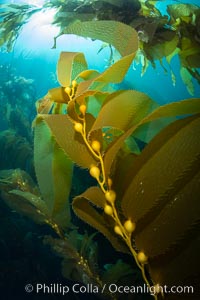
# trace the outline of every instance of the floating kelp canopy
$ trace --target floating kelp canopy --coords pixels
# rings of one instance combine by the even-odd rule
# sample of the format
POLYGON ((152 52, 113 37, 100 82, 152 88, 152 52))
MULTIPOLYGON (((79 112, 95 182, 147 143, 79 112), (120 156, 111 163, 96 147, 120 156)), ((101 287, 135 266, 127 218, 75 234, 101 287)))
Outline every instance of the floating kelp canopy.
POLYGON ((1 20, 0 27, 0 46, 6 46, 7 52, 12 51, 13 47, 14 44, 19 35, 22 28, 25 23, 29 21, 30 17, 35 13, 39 11, 41 9, 34 6, 26 4, 22 5, 23 4, 1 4, 0 7, 0 22, 1 20))
MULTIPOLYGON (((200 32, 199 28, 200 18, 200 9, 197 5, 177 3, 167 6, 167 11, 169 16, 163 16, 156 6, 157 1, 129 0, 100 0, 86 1, 74 0, 70 1, 52 0, 46 3, 41 7, 26 4, 22 5, 18 4, 4 4, 0 6, 0 17, 2 21, 0 27, 0 46, 6 45, 7 51, 11 51, 14 44, 23 26, 30 18, 35 13, 42 10, 44 11, 53 8, 57 9, 52 23, 56 25, 60 28, 59 36, 68 32, 68 27, 75 23, 79 23, 80 29, 82 26, 82 22, 88 21, 105 20, 113 20, 125 23, 136 29, 140 39, 140 46, 138 52, 138 60, 143 66, 142 74, 144 73, 150 64, 154 67, 156 66, 156 61, 160 61, 162 66, 162 60, 166 58, 169 64, 173 56, 178 55, 181 64, 180 75, 190 94, 194 94, 194 87, 191 79, 194 78, 200 83, 200 76, 198 68, 200 67, 200 32)), ((171 69, 171 75, 174 85, 176 81, 175 75, 171 69)))

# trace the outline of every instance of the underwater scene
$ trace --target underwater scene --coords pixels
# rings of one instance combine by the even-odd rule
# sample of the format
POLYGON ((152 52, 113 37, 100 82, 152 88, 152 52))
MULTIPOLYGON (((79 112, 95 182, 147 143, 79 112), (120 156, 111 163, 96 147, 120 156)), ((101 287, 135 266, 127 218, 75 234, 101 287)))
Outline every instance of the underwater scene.
POLYGON ((66 299, 139 300, 195 300, 200 299, 200 73, 200 0, 177 0, 165 1, 143 0, 23 0, 0 1, 0 300, 66 299))

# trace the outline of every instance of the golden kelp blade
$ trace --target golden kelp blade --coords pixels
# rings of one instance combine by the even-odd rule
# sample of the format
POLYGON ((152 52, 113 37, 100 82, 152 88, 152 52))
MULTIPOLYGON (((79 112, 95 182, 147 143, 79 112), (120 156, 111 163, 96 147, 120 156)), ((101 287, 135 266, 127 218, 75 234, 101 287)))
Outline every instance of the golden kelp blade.
POLYGON ((86 22, 79 22, 72 24, 68 26, 63 30, 62 34, 75 34, 79 36, 92 38, 93 39, 98 39, 108 43, 114 46, 119 52, 122 56, 122 59, 117 62, 100 75, 97 81, 101 81, 120 82, 123 78, 129 67, 135 55, 138 48, 138 37, 137 33, 134 29, 127 25, 119 22, 113 21, 88 21, 86 22))
POLYGON ((137 122, 140 120, 150 112, 154 102, 146 95, 133 90, 127 90, 123 91, 119 91, 115 92, 108 96, 104 102, 96 120, 95 121, 90 131, 96 130, 100 128, 107 127, 113 127, 122 130, 126 131, 126 130, 133 125, 133 122, 137 122))
POLYGON ((85 22, 78 22, 70 25, 63 30, 63 34, 75 34, 79 36, 92 38, 93 39, 97 39, 108 43, 114 46, 119 52, 122 56, 126 56, 137 51, 138 47, 138 42, 137 33, 134 29, 127 25, 116 21, 89 21, 85 22))
POLYGON ((134 238, 137 248, 142 250, 148 256, 150 268, 150 273, 154 282, 167 285, 180 283, 186 281, 188 284, 190 277, 198 275, 198 266, 193 262, 198 260, 198 252, 199 246, 193 249, 191 245, 197 245, 199 239, 200 209, 199 198, 200 188, 199 184, 200 176, 199 170, 200 160, 200 117, 198 113, 197 115, 176 121, 167 127, 156 136, 146 147, 138 158, 133 161, 132 167, 126 175, 124 180, 125 192, 122 202, 122 209, 126 218, 133 220, 136 224, 136 230, 134 233, 134 238), (187 264, 185 261, 187 256, 187 264))
POLYGON ((61 227, 65 227, 69 225, 71 219, 69 202, 67 201, 70 193, 73 165, 72 161, 65 155, 62 149, 61 149, 53 138, 48 126, 46 124, 41 118, 37 118, 35 122, 34 135, 34 152, 35 170, 38 183, 42 196, 47 206, 51 216, 61 227))
POLYGON ((47 94, 45 97, 36 101, 36 109, 38 114, 48 114, 50 112, 53 105, 53 101, 50 99, 50 95, 47 94))
POLYGON ((111 224, 109 224, 109 220, 106 217, 106 215, 103 215, 94 208, 97 207, 103 208, 105 204, 105 199, 104 195, 101 190, 97 187, 92 187, 88 189, 84 192, 84 193, 74 198, 73 203, 73 209, 76 214, 83 220, 92 226, 103 234, 112 244, 118 251, 127 252, 127 249, 120 239, 119 239, 113 234, 113 230, 111 224))
MULTIPOLYGON (((136 122, 115 141, 105 154, 104 158, 105 170, 107 174, 109 174, 114 158, 117 154, 119 150, 123 145, 125 140, 131 135, 135 136, 134 135, 134 132, 142 125, 161 118, 171 117, 199 113, 200 111, 200 99, 196 98, 192 99, 189 99, 178 102, 170 103, 163 106, 161 106, 155 109, 145 117, 140 120, 140 121, 136 119, 136 122)), ((143 99, 144 95, 142 97, 142 93, 141 92, 141 96, 143 99)), ((144 107, 142 107, 143 111, 144 107)))
POLYGON ((83 53, 69 52, 61 52, 59 60, 57 66, 57 74, 58 80, 61 86, 66 87, 70 86, 72 80, 74 80, 78 75, 80 73, 86 70, 87 68, 87 63, 86 61, 83 53))
POLYGON ((87 70, 87 65, 83 53, 62 52, 57 67, 57 72, 58 80, 62 87, 49 90, 50 99, 55 102, 62 103, 68 103, 71 96, 70 97, 67 91, 65 94, 65 87, 69 92, 72 90, 71 86, 74 80, 76 86, 76 90, 72 97, 79 103, 84 101, 84 99, 91 95, 95 95, 96 92, 104 92, 104 87, 110 83, 118 83, 122 81, 132 62, 138 48, 138 39, 137 32, 132 28, 122 23, 113 21, 91 21, 87 22, 79 22, 68 26, 68 27, 62 32, 68 34, 72 33, 78 35, 98 39, 109 42, 111 44, 119 51, 122 56, 123 57, 112 65, 101 74, 93 70, 87 70), (113 34, 109 35, 111 30, 113 34))
POLYGON ((82 140, 82 137, 77 134, 74 130, 73 124, 66 115, 46 115, 42 117, 43 122, 45 123, 49 131, 51 131, 52 136, 54 137, 59 146, 66 154, 71 160, 79 165, 84 168, 89 168, 91 164, 96 164, 96 161, 89 151, 85 145, 82 140))

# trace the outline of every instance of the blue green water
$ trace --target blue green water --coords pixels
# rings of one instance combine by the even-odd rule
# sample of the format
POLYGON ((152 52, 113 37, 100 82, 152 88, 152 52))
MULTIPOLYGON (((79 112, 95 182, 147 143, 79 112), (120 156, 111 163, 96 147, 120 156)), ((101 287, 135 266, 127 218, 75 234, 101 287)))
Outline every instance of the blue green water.
MULTIPOLYGON (((56 84, 55 82, 56 78, 55 74, 57 62, 61 51, 75 51, 84 53, 88 62, 89 68, 96 69, 100 71, 105 70, 108 62, 110 51, 106 48, 98 54, 98 51, 103 43, 99 41, 93 41, 79 37, 73 36, 61 36, 58 40, 56 49, 51 49, 53 42, 53 38, 59 30, 54 26, 49 25, 53 16, 53 11, 46 14, 41 14, 40 16, 34 15, 31 21, 25 25, 14 47, 13 52, 9 54, 1 53, 1 62, 8 63, 15 68, 17 73, 25 77, 34 79, 36 84, 38 97, 43 96, 49 88, 56 84)), ((171 68, 175 74, 176 78, 176 83, 174 87, 170 75, 170 68, 164 60, 164 65, 168 71, 167 74, 158 62, 155 70, 150 65, 145 74, 141 77, 141 65, 136 65, 130 69, 125 79, 126 84, 130 87, 146 93, 156 101, 160 103, 166 103, 191 97, 180 77, 180 65, 177 56, 171 60, 171 68)), ((164 15, 167 4, 180 3, 200 4, 198 0, 194 1, 158 1, 158 8, 164 15)), ((200 95, 200 85, 194 81, 195 90, 194 97, 200 95)), ((29 3, 42 3, 42 1, 31 1, 29 3)), ((13 3, 19 3, 24 1, 13 1, 13 3)))

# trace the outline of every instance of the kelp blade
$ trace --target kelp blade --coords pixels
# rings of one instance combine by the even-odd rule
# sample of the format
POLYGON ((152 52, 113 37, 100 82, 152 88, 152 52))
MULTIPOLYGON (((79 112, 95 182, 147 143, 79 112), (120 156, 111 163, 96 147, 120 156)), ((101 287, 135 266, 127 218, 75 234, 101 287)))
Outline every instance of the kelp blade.
POLYGON ((73 162, 84 168, 89 168, 92 164, 96 164, 96 161, 93 156, 88 149, 86 145, 85 145, 81 136, 79 133, 75 132, 72 121, 68 117, 67 115, 45 115, 41 117, 47 127, 49 131, 55 139, 59 146, 73 162))
POLYGON ((35 122, 34 149, 34 153, 35 169, 38 182, 41 193, 44 200, 49 210, 49 214, 51 215, 53 219, 57 221, 60 226, 68 226, 71 218, 70 213, 70 208, 68 200, 69 192, 70 194, 72 176, 73 164, 71 160, 64 154, 62 149, 58 145, 53 138, 51 133, 48 127, 45 123, 41 118, 37 118, 35 122))
POLYGON ((97 82, 111 82, 116 83, 121 82, 130 66, 138 48, 138 36, 136 31, 131 27, 127 25, 120 22, 112 21, 88 21, 84 22, 77 22, 68 26, 63 30, 62 34, 73 34, 84 37, 88 37, 94 39, 98 39, 102 41, 106 42, 114 46, 119 52, 122 56, 122 58, 101 74, 94 80, 97 82))
POLYGON ((95 122, 94 123, 91 131, 94 130, 105 127, 112 127, 120 129, 125 131, 135 123, 139 122, 142 119, 150 112, 152 107, 154 103, 149 97, 142 93, 132 90, 127 90, 123 91, 119 91, 115 92, 108 96, 104 102, 95 122))
POLYGON ((137 32, 131 27, 125 24, 115 21, 87 21, 85 22, 77 22, 68 26, 63 30, 62 34, 73 34, 84 37, 88 38, 97 39, 108 43, 112 45, 119 51, 122 56, 128 55, 137 51, 138 47, 138 43, 137 32))
POLYGON ((144 150, 140 156, 134 160, 132 170, 131 168, 124 181, 125 187, 125 194, 122 201, 122 207, 124 215, 128 218, 136 222, 136 229, 134 236, 137 248, 142 250, 149 257, 150 271, 152 278, 155 283, 166 284, 180 283, 189 278, 198 274, 198 268, 189 257, 189 255, 194 259, 198 260, 198 252, 189 246, 199 240, 200 214, 199 194, 200 190, 199 182, 200 178, 199 168, 200 162, 200 116, 197 115, 179 120, 168 126, 155 137, 144 150), (185 263, 184 258, 188 257, 189 262, 186 269, 182 270, 181 268, 185 263))
POLYGON ((61 86, 66 87, 68 87, 71 83, 71 81, 75 79, 78 75, 80 73, 86 70, 87 68, 87 63, 86 61, 83 53, 75 52, 61 52, 59 60, 57 66, 57 74, 58 80, 61 86))
POLYGON ((78 196, 73 199, 73 209, 77 216, 99 231, 112 243, 113 247, 119 251, 123 252, 127 252, 127 248, 126 247, 123 243, 114 233, 112 227, 114 226, 109 226, 108 220, 106 218, 105 214, 100 213, 96 208, 103 208, 105 204, 105 198, 103 192, 97 187, 92 187, 87 190, 82 194, 78 196))
MULTIPOLYGON (((112 163, 119 150, 123 145, 125 140, 132 134, 134 138, 134 132, 140 128, 140 126, 142 126, 151 122, 159 119, 172 117, 179 116, 185 116, 200 113, 200 100, 199 98, 196 98, 192 99, 188 99, 177 102, 170 103, 159 107, 155 109, 140 121, 135 123, 117 139, 116 140, 109 148, 105 154, 104 161, 106 173, 109 174, 112 166, 112 163)), ((168 124, 167 122, 166 125, 168 124)))

